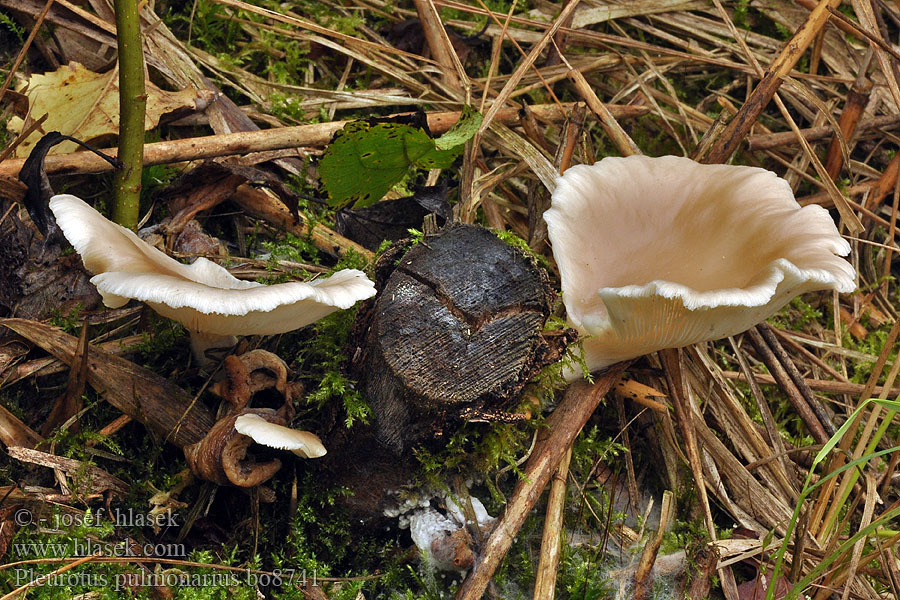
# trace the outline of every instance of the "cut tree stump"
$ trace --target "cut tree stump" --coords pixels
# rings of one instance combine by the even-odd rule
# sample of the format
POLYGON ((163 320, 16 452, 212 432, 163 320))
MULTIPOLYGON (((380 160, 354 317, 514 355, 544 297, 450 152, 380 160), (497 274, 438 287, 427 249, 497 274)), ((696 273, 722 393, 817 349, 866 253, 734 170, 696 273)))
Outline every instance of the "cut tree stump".
POLYGON ((544 366, 559 358, 570 336, 563 335, 546 338, 541 334, 554 298, 545 273, 526 256, 483 227, 456 224, 427 237, 415 245, 411 241, 385 254, 376 267, 380 293, 361 315, 362 342, 354 368, 374 413, 375 435, 379 442, 397 454, 417 441, 441 437, 447 420, 476 418, 484 420, 510 418, 505 412, 516 399, 524 384, 544 366))

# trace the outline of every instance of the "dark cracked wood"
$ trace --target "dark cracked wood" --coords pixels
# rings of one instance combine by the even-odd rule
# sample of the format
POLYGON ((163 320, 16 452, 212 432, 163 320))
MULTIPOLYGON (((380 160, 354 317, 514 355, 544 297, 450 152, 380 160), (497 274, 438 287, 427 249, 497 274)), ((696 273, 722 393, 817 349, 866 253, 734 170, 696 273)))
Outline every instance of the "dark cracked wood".
POLYGON ((398 453, 412 441, 432 437, 441 430, 444 418, 505 408, 531 377, 559 351, 552 351, 541 333, 550 310, 552 295, 543 272, 518 250, 504 243, 488 230, 477 226, 454 225, 426 238, 399 258, 389 257, 397 263, 376 300, 371 313, 361 372, 367 398, 374 411, 378 440, 398 453))

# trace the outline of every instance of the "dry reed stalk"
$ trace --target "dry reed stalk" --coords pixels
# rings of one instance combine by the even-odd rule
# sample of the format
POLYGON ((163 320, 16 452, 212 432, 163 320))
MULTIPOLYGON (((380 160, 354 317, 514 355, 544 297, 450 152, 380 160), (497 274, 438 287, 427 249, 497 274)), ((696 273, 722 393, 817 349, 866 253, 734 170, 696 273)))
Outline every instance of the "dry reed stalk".
POLYGON ((652 583, 650 575, 653 568, 666 531, 667 526, 673 514, 673 504, 674 494, 667 489, 663 494, 660 514, 659 527, 644 547, 633 577, 634 589, 632 597, 636 600, 643 600, 648 597, 652 589, 652 583))
POLYGON ((640 149, 616 120, 604 104, 597 96, 581 72, 570 68, 568 76, 573 82, 578 92, 598 119, 601 126, 619 151, 622 156, 629 156, 635 154, 642 154, 640 149))
MULTIPOLYGON (((855 470, 850 470, 843 475, 834 495, 834 500, 824 518, 823 525, 818 532, 820 540, 833 533, 831 529, 838 516, 838 512, 844 508, 844 500, 849 493, 849 488, 856 483, 859 473, 855 470)), ((860 433, 850 459, 860 458, 866 451, 884 409, 881 405, 875 404, 868 413, 864 427, 860 433)), ((891 367, 885 380, 885 388, 890 389, 900 372, 900 360, 895 360, 891 367)), ((879 399, 886 399, 887 395, 884 389, 879 395, 879 399)))
POLYGON ((516 69, 507 81, 485 114, 478 133, 483 134, 489 127, 499 111, 503 106, 512 92, 526 72, 530 69, 543 50, 550 42, 563 23, 572 13, 579 4, 579 0, 573 0, 564 7, 553 23, 544 33, 539 42, 535 45, 524 59, 518 65, 516 69))
MULTIPOLYGON (((695 394, 699 394, 703 390, 707 390, 707 411, 715 421, 717 430, 729 441, 735 457, 748 463, 757 462, 778 452, 783 452, 782 456, 787 456, 785 448, 770 440, 766 440, 758 425, 749 415, 743 404, 733 392, 715 363, 702 353, 689 349, 686 353, 688 369, 688 380, 695 394)), ((772 494, 785 506, 792 504, 799 495, 798 485, 790 475, 792 469, 774 461, 758 472, 761 481, 772 494)), ((769 410, 764 397, 758 409, 762 412, 769 410)))
MULTIPOLYGON (((865 475, 866 488, 866 492, 864 496, 864 506, 859 526, 860 530, 866 527, 872 522, 876 500, 878 496, 876 492, 874 479, 869 475, 865 475)), ((863 538, 854 545, 851 558, 846 571, 843 575, 845 579, 850 581, 854 580, 861 563, 862 554, 867 540, 863 538)), ((848 600, 852 587, 849 585, 845 585, 841 600, 848 600)))
MULTIPOLYGON (((774 453, 779 459, 781 471, 775 474, 784 483, 790 478, 791 482, 782 489, 788 492, 788 497, 795 500, 797 483, 792 476, 793 471, 787 453, 786 447, 780 433, 768 402, 759 386, 758 379, 755 374, 751 372, 749 365, 743 352, 737 345, 733 337, 729 337, 729 342, 741 368, 741 374, 748 383, 765 427, 774 453)), ((727 373, 722 373, 723 377, 727 377, 727 373)))
POLYGON ((452 45, 445 28, 441 22, 439 13, 431 0, 413 0, 429 47, 434 58, 442 70, 447 87, 464 92, 464 98, 459 98, 468 104, 471 85, 457 54, 452 45))
POLYGON ((827 10, 828 6, 838 7, 840 0, 824 0, 811 12, 807 21, 793 36, 776 59, 770 64, 765 76, 759 83, 747 101, 725 129, 719 139, 719 143, 711 149, 703 162, 712 163, 722 163, 727 161, 747 134, 761 112, 772 99, 781 83, 781 78, 789 73, 819 31, 826 23, 830 14, 827 10))
POLYGON ((713 542, 718 538, 709 503, 703 469, 697 438, 697 433, 693 409, 687 396, 682 361, 682 353, 677 349, 667 349, 657 352, 663 365, 670 397, 687 454, 689 463, 699 495, 701 508, 708 534, 713 542))
MULTIPOLYGON (((794 132, 781 132, 762 135, 750 135, 747 139, 747 147, 749 151, 768 150, 801 143, 794 132)), ((860 137, 873 131, 884 128, 892 128, 900 125, 900 115, 886 115, 870 118, 863 118, 857 123, 856 134, 860 137)), ((834 133, 832 126, 822 126, 800 129, 800 135, 809 142, 823 141, 834 133)))
POLYGON ((780 341, 802 356, 836 380, 845 383, 849 383, 849 380, 827 363, 795 341, 778 328, 771 328, 780 341))
POLYGON ((891 62, 891 57, 897 58, 897 53, 881 38, 873 4, 870 0, 852 0, 854 11, 860 23, 860 30, 871 43, 892 97, 895 103, 895 109, 900 109, 900 86, 895 75, 894 67, 891 62), (890 48, 890 52, 885 50, 890 48))
POLYGON ((565 514, 566 482, 573 449, 569 448, 563 457, 552 479, 548 499, 541 544, 540 557, 535 583, 533 596, 534 600, 554 600, 558 568, 561 557, 560 550, 565 531, 563 527, 565 514))
POLYGON ((806 426, 811 436, 820 444, 826 443, 830 437, 810 405, 806 397, 800 392, 792 378, 773 352, 760 332, 752 328, 748 333, 760 359, 768 368, 775 378, 779 386, 786 395, 806 426))
MULTIPOLYGON (((900 320, 894 322, 894 324, 887 337, 884 346, 875 363, 860 398, 866 399, 871 397, 880 378, 888 358, 900 334, 900 320)), ((810 509, 810 522, 815 525, 814 534, 821 534, 817 526, 822 522, 825 512, 833 497, 837 483, 837 478, 832 478, 823 485, 813 505, 810 509)), ((835 452, 825 469, 826 473, 834 471, 842 466, 849 451, 853 436, 844 436, 836 448, 840 451, 835 452)), ((860 414, 851 429, 856 430, 864 415, 860 414)), ((885 390, 892 386, 883 388, 881 394, 885 394, 885 390)))
MULTIPOLYGON (((805 382, 811 389, 819 392, 831 394, 860 395, 866 387, 864 384, 859 384, 830 380, 814 379, 806 377, 805 382)), ((763 385, 778 385, 777 381, 771 374, 759 373, 754 372, 752 375, 754 381, 763 385)), ((742 372, 730 371, 723 371, 723 375, 728 379, 737 381, 748 382, 748 378, 746 374, 742 372)), ((879 394, 885 389, 889 395, 900 396, 900 388, 886 388, 880 385, 875 387, 874 392, 879 394)))

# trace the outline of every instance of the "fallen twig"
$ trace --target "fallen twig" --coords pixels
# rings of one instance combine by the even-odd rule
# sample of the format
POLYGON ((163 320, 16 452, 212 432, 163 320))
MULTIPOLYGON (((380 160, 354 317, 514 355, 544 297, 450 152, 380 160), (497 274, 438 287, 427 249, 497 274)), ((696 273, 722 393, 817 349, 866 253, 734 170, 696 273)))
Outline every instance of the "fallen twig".
MULTIPOLYGON (((328 144, 334 134, 345 126, 349 121, 332 122, 272 129, 240 132, 152 143, 144 145, 144 166, 218 157, 289 148, 310 147, 322 147, 328 144)), ((45 167, 47 174, 80 173, 98 173, 113 170, 110 164, 89 152, 75 152, 67 154, 47 156, 45 167)), ((559 105, 536 105, 528 108, 538 119, 556 122, 564 120, 574 103, 559 105)), ((459 119, 460 111, 429 113, 428 118, 429 127, 434 134, 446 132, 459 119)), ((615 118, 625 118, 648 113, 648 108, 638 106, 606 105, 615 118)), ((505 124, 517 124, 519 119, 519 108, 507 108, 498 111, 495 120, 505 124)), ((21 168, 25 159, 14 159, 0 163, 0 175, 16 176, 21 168)), ((116 156, 115 152, 110 148, 109 155, 116 156)))
POLYGON ((12 458, 22 461, 61 470, 69 474, 78 474, 86 478, 86 482, 90 487, 90 491, 100 491, 109 490, 123 496, 128 492, 129 486, 123 481, 97 466, 87 465, 79 460, 62 457, 23 447, 10 447, 6 450, 12 458))
POLYGON ((525 467, 522 478, 516 486, 504 512, 482 548, 472 570, 457 592, 457 600, 476 600, 482 597, 495 571, 511 546, 516 536, 565 453, 571 446, 580 431, 601 400, 616 382, 628 363, 618 363, 600 375, 592 386, 582 381, 572 384, 561 402, 547 420, 547 427, 542 433, 525 467))
MULTIPOLYGON (((799 140, 793 131, 748 136, 747 141, 748 150, 753 151, 767 150, 797 144, 799 140)), ((893 114, 860 120, 855 130, 856 137, 881 129, 890 129, 900 126, 900 115, 893 114)), ((829 125, 800 129, 803 138, 810 142, 816 142, 825 140, 834 134, 834 129, 829 125)))
POLYGON ((564 456, 553 478, 550 489, 542 539, 539 565, 536 578, 533 599, 538 600, 552 600, 555 595, 558 568, 560 560, 560 549, 562 538, 565 509, 566 483, 572 452, 570 448, 564 456))

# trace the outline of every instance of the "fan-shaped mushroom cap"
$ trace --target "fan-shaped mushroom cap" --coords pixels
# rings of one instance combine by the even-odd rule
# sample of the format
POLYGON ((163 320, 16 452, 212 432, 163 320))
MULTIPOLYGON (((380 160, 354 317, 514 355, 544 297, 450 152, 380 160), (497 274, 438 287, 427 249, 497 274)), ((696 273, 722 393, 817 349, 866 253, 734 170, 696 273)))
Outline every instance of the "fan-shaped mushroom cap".
POLYGON ((768 171, 754 167, 699 164, 689 159, 671 156, 653 158, 637 155, 624 158, 606 158, 592 166, 580 165, 566 170, 552 196, 552 206, 544 215, 561 279, 561 288, 570 323, 584 336, 584 359, 591 370, 665 348, 673 348, 736 334, 771 316, 794 297, 805 292, 827 289, 849 292, 855 289, 855 272, 848 262, 838 257, 849 254, 849 244, 841 238, 828 212, 820 206, 799 207, 787 182, 768 171))
POLYGON ((307 458, 318 458, 325 455, 327 451, 317 436, 310 432, 292 429, 281 425, 269 422, 257 414, 250 413, 238 416, 234 423, 234 427, 236 431, 253 439, 255 443, 278 449, 291 451, 296 455, 307 458))
POLYGON ((374 284, 361 271, 350 269, 339 271, 330 277, 310 282, 291 282, 269 286, 235 278, 224 268, 202 257, 189 265, 182 264, 146 243, 131 231, 108 220, 83 201, 72 195, 56 195, 50 201, 50 206, 63 233, 81 257, 86 268, 95 275, 92 279, 107 306, 120 307, 131 298, 145 302, 159 313, 182 323, 191 333, 196 353, 201 354, 202 338, 212 339, 238 335, 265 335, 282 333, 303 327, 337 310, 351 307, 357 301, 375 295, 374 284))

